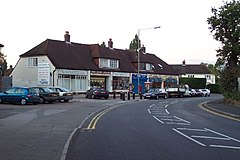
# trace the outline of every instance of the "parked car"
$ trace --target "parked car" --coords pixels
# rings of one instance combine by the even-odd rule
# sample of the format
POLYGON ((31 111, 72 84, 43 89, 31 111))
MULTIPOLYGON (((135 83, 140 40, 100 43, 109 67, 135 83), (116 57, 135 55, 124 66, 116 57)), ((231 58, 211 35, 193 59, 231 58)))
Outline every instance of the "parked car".
POLYGON ((190 93, 191 97, 196 97, 197 95, 197 93, 195 89, 189 88, 190 93))
POLYGON ((38 93, 37 92, 34 88, 20 87, 14 87, 10 89, 3 93, 0 93, 0 103, 8 102, 9 103, 18 103, 22 105, 26 105, 27 103, 31 103, 36 104, 40 102, 40 98, 38 93))
POLYGON ((151 89, 146 93, 143 95, 144 99, 152 99, 165 98, 165 100, 168 96, 167 92, 164 90, 166 89, 154 88, 152 89, 151 89))
POLYGON ((203 97, 204 96, 203 92, 198 89, 195 89, 196 93, 196 96, 199 97, 203 97))
POLYGON ((168 97, 184 97, 185 92, 185 88, 179 87, 175 87, 173 88, 166 88, 166 91, 168 95, 168 97))
POLYGON ((187 97, 192 97, 193 93, 190 88, 187 88, 185 91, 184 96, 187 97))
POLYGON ((73 93, 66 89, 62 87, 50 87, 48 88, 55 92, 58 92, 59 94, 59 103, 62 99, 64 102, 70 102, 68 101, 73 99, 73 93))
POLYGON ((85 97, 88 98, 95 98, 93 99, 99 98, 103 98, 108 99, 109 97, 109 91, 104 89, 96 88, 92 88, 88 90, 87 89, 85 97))
POLYGON ((200 90, 203 94, 203 96, 208 97, 210 96, 210 90, 206 89, 199 89, 199 92, 200 90))
POLYGON ((46 87, 33 87, 37 92, 39 95, 40 99, 40 103, 44 103, 46 102, 50 103, 57 102, 59 99, 59 93, 57 92, 55 92, 46 87))

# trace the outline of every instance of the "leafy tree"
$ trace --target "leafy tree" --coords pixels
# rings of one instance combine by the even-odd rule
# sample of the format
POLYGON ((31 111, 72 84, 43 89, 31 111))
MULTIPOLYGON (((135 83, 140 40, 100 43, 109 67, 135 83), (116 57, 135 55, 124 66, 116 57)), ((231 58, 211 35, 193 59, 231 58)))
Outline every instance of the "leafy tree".
POLYGON ((134 38, 131 42, 129 46, 129 50, 135 50, 136 51, 139 47, 140 45, 141 47, 141 41, 138 36, 137 33, 134 38))
POLYGON ((212 10, 213 16, 209 17, 207 20, 208 24, 212 26, 209 28, 213 34, 214 39, 221 42, 222 46, 222 48, 218 49, 217 52, 218 52, 217 56, 221 59, 227 62, 227 66, 230 68, 233 68, 237 66, 239 62, 240 50, 240 2, 234 0, 230 2, 224 2, 224 5, 219 8, 220 9, 212 8, 212 10))
POLYGON ((222 47, 217 50, 216 50, 218 54, 217 55, 219 58, 219 63, 221 63, 225 64, 225 68, 221 71, 220 78, 221 84, 223 91, 230 92, 236 92, 238 88, 238 83, 237 79, 240 75, 238 69, 240 54, 240 2, 235 0, 230 1, 232 2, 224 2, 223 1, 224 5, 217 9, 212 7, 212 11, 213 15, 207 19, 207 21, 210 26, 209 28, 213 34, 213 38, 216 40, 221 42, 222 46, 222 47))
POLYGON ((0 45, 0 63, 4 63, 2 62, 6 61, 5 58, 6 56, 1 52, 1 48, 5 46, 1 44, 0 45))

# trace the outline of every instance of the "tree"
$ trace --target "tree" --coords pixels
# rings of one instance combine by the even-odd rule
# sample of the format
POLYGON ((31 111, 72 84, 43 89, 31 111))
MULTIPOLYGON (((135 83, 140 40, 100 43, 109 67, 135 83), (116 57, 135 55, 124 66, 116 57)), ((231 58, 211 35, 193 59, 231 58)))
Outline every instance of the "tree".
POLYGON ((207 21, 210 26, 209 28, 213 34, 213 38, 218 41, 220 41, 222 45, 222 47, 217 50, 216 50, 218 54, 216 55, 219 57, 220 61, 223 61, 226 65, 224 70, 222 71, 220 79, 222 88, 224 91, 231 92, 236 92, 238 89, 238 83, 237 78, 239 77, 239 73, 238 69, 240 54, 240 2, 234 0, 230 2, 224 2, 224 5, 219 8, 220 9, 212 8, 212 10, 213 16, 209 17, 207 21))
POLYGON ((141 47, 141 41, 136 33, 135 37, 131 42, 129 46, 129 50, 135 50, 136 51, 139 47, 140 45, 141 47))
POLYGON ((214 39, 221 42, 222 46, 222 48, 218 49, 217 52, 218 52, 217 56, 221 59, 227 62, 227 66, 230 68, 235 68, 239 64, 240 48, 240 2, 238 1, 233 0, 232 2, 224 2, 224 5, 219 8, 220 9, 212 8, 212 10, 213 16, 209 17, 207 20, 208 24, 212 26, 209 28, 213 34, 214 39))

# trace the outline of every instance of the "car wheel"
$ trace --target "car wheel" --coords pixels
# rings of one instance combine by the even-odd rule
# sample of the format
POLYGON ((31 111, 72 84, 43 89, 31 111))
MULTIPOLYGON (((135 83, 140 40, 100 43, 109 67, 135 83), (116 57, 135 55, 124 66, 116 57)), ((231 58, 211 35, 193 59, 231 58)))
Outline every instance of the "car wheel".
POLYGON ((42 97, 40 97, 40 101, 38 101, 42 104, 46 103, 45 102, 45 99, 42 97))
POLYGON ((20 100, 20 104, 22 105, 26 105, 27 104, 27 100, 23 98, 20 100))
POLYGON ((0 103, 2 103, 2 99, 0 97, 0 103))
POLYGON ((64 100, 64 102, 69 102, 69 100, 64 100))
POLYGON ((169 98, 168 97, 165 93, 164 98, 165 99, 169 98))

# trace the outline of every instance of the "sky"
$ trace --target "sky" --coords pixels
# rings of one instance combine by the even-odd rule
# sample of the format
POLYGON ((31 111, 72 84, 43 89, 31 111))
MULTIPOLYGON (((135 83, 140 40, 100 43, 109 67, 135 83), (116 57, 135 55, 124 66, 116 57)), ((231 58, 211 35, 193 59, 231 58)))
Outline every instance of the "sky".
POLYGON ((200 64, 201 62, 214 64, 217 59, 216 54, 216 50, 221 46, 220 43, 213 39, 212 34, 208 28, 207 18, 212 16, 211 10, 212 6, 218 8, 223 5, 222 0, 173 0, 169 1, 165 0, 123 0, 119 1, 107 0, 0 0, 0 13, 1 17, 0 34, 0 43, 5 46, 1 50, 5 56, 9 67, 11 65, 15 66, 18 60, 20 55, 31 49, 47 39, 64 40, 65 31, 69 31, 71 38, 71 42, 86 44, 100 44, 104 41, 107 45, 109 38, 112 38, 114 48, 123 49, 129 48, 130 43, 140 29, 140 39, 146 48, 146 52, 154 54, 169 64, 181 64, 184 59, 187 64, 200 64), (150 29, 159 25, 160 29, 150 29))

